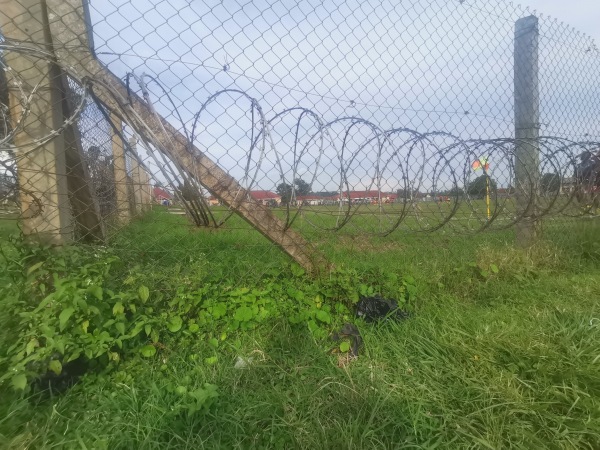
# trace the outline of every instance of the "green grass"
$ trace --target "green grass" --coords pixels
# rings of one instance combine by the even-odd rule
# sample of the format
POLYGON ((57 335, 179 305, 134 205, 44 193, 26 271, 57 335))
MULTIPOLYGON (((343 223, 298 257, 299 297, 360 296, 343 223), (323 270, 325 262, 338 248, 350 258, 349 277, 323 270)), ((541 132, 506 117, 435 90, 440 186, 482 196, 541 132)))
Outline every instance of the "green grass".
MULTIPOLYGON (((333 342, 314 339, 307 329, 279 320, 225 339, 216 350, 204 338, 175 335, 166 341, 155 359, 126 358, 116 370, 87 376, 66 393, 20 395, 0 387, 0 448, 357 448, 552 448, 561 449, 600 448, 600 350, 600 229, 596 221, 572 223, 567 230, 547 225, 540 243, 528 250, 514 249, 512 230, 459 238, 448 233, 360 237, 351 233, 310 237, 340 266, 356 269, 359 275, 374 269, 415 277, 419 293, 409 306, 413 316, 401 323, 358 324, 365 343, 359 358, 348 363, 327 352, 333 342), (173 391, 202 389, 207 382, 217 386, 219 396, 208 412, 186 413, 186 396, 173 391), (234 369, 237 356, 254 356, 254 362, 248 369, 234 369), (205 358, 218 356, 215 364, 205 363, 205 358)), ((112 243, 125 259, 125 267, 138 265, 160 281, 174 264, 200 266, 195 283, 222 278, 222 284, 257 285, 268 268, 281 271, 288 261, 261 237, 249 232, 235 217, 223 231, 195 230, 184 225, 180 218, 157 212, 123 230, 112 243)))

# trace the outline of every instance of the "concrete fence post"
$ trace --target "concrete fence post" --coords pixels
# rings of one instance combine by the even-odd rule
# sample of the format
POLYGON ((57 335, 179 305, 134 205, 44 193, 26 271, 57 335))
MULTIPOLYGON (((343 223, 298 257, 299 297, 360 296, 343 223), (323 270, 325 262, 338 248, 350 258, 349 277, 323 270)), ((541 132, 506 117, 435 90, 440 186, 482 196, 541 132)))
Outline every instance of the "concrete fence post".
POLYGON ((137 148, 137 138, 134 136, 132 136, 129 144, 131 152, 132 174, 133 194, 135 205, 135 210, 138 215, 143 211, 143 188, 142 169, 138 161, 137 148))
POLYGON ((123 135, 123 127, 121 118, 111 113, 111 120, 116 131, 112 131, 112 149, 113 155, 114 177, 116 200, 116 205, 118 220, 122 223, 128 223, 130 219, 130 212, 128 191, 127 186, 128 186, 126 162, 124 148, 124 144, 121 136, 123 135))
MULTIPOLYGON (((15 153, 19 180, 22 228, 25 234, 50 244, 63 244, 72 240, 74 230, 69 198, 64 136, 60 135, 35 149, 30 145, 36 140, 44 138, 61 126, 63 120, 60 70, 48 61, 31 57, 26 57, 16 52, 6 51, 4 57, 11 70, 7 78, 9 93, 9 104, 11 121, 13 128, 22 115, 26 105, 22 104, 21 91, 15 82, 19 82, 26 96, 37 85, 37 90, 28 105, 29 114, 14 137, 15 153)), ((30 47, 45 51, 51 50, 51 40, 43 2, 39 0, 0 0, 0 27, 5 40, 26 41, 30 47)))
POLYGON ((536 214, 539 185, 539 150, 539 131, 540 127, 539 106, 538 61, 538 39, 539 35, 538 18, 533 15, 517 20, 515 27, 514 50, 514 98, 516 147, 515 152, 515 175, 517 215, 524 218, 516 224, 516 239, 518 244, 522 246, 531 245, 537 237, 539 228, 539 221, 536 214))

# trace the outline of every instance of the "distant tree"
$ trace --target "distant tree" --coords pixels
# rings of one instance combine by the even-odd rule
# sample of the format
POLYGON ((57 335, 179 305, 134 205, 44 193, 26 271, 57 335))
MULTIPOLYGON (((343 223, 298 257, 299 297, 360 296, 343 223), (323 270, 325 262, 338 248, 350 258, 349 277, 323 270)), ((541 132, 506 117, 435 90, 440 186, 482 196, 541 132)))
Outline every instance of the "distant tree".
POLYGON ((451 188, 452 189, 441 191, 437 195, 452 197, 459 197, 463 196, 465 192, 464 189, 457 186, 455 186, 451 188))
POLYGON ((543 174, 540 180, 540 188, 543 193, 555 193, 559 191, 560 187, 560 177, 555 173, 547 173, 543 174))
POLYGON ((276 189, 277 194, 281 197, 281 203, 285 205, 289 204, 292 196, 292 192, 295 188, 295 196, 305 196, 311 193, 311 188, 310 184, 299 178, 294 179, 294 187, 290 184, 283 182, 278 185, 276 189))
POLYGON ((336 191, 320 191, 318 192, 312 192, 312 196, 313 195, 320 197, 329 197, 337 195, 340 192, 336 191))
POLYGON ((399 200, 406 200, 411 198, 411 191, 406 189, 398 189, 396 192, 397 195, 399 200))
POLYGON ((281 197, 281 204, 286 205, 290 203, 293 188, 291 187, 293 186, 287 183, 283 182, 277 186, 276 190, 277 194, 281 197))
POLYGON ((294 181, 296 192, 296 196, 305 196, 310 194, 311 192, 311 188, 310 184, 299 178, 296 178, 294 181))
POLYGON ((487 175, 483 174, 471 182, 468 186, 467 191, 470 196, 474 197, 478 197, 482 198, 486 196, 486 180, 490 181, 489 182, 490 193, 496 192, 497 186, 496 182, 487 175))
POLYGON ((458 197, 463 196, 465 192, 464 189, 457 186, 454 186, 453 188, 449 190, 447 195, 450 196, 458 197))

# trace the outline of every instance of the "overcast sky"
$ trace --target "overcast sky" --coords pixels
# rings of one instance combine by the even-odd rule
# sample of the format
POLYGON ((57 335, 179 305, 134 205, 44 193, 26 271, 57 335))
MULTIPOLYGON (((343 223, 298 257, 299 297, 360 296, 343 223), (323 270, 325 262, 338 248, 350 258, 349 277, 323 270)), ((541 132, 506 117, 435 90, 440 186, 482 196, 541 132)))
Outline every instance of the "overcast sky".
POLYGON ((520 3, 545 15, 547 14, 585 33, 594 39, 597 45, 600 45, 600 0, 524 0, 520 3))
MULTIPOLYGON (((320 180, 318 190, 334 190, 344 170, 356 189, 372 187, 373 171, 378 167, 389 174, 388 189, 393 191, 400 185, 397 175, 403 166, 410 181, 423 178, 423 188, 431 188, 431 179, 454 184, 445 167, 468 167, 471 156, 459 150, 451 162, 440 165, 439 154, 448 155, 452 140, 440 137, 437 144, 410 151, 410 134, 394 135, 394 148, 403 148, 386 168, 380 167, 392 158, 392 150, 384 149, 380 158, 370 125, 353 126, 351 121, 340 122, 328 129, 330 138, 324 146, 313 139, 315 122, 309 115, 303 119, 298 147, 294 145, 299 110, 272 122, 271 133, 274 144, 259 152, 250 142, 260 129, 248 98, 238 94, 225 95, 201 109, 208 97, 223 89, 242 90, 258 101, 267 119, 289 108, 310 108, 326 122, 349 116, 364 118, 382 129, 409 128, 422 132, 447 132, 463 138, 497 138, 513 136, 513 41, 515 20, 536 11, 545 15, 540 22, 540 54, 542 133, 580 140, 600 136, 596 112, 600 104, 600 90, 597 80, 600 58, 589 49, 591 43, 560 23, 561 21, 592 36, 600 15, 600 0, 553 0, 525 0, 520 7, 503 0, 243 0, 92 0, 91 5, 97 55, 121 78, 128 72, 145 73, 159 80, 165 91, 152 84, 149 89, 157 110, 182 130, 194 131, 194 142, 236 178, 241 179, 249 166, 261 189, 274 189, 282 172, 292 179, 291 167, 296 161, 299 176, 320 180), (558 23, 546 19, 546 15, 560 18, 558 23), (303 151, 301 158, 294 156, 294 150, 303 151), (195 116, 202 112, 195 128, 195 116)), ((500 164, 508 157, 495 157, 496 177, 511 172, 500 164)), ((512 182, 508 179, 497 179, 503 187, 512 182)))

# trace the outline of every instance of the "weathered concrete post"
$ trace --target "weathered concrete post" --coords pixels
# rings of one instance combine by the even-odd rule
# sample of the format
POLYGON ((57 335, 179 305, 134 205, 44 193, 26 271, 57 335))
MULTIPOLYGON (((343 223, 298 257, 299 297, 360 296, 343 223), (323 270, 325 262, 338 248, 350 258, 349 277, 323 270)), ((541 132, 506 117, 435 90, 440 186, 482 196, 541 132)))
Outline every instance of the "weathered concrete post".
POLYGON ((526 246, 534 242, 538 233, 539 223, 536 216, 539 185, 539 130, 540 126, 539 111, 538 58, 538 38, 539 34, 538 17, 530 16, 517 20, 515 28, 514 53, 514 96, 516 148, 515 153, 515 171, 517 215, 524 218, 516 224, 516 240, 519 245, 526 246))
POLYGON ((121 118, 111 113, 111 120, 117 132, 112 131, 112 145, 114 172, 114 177, 117 208, 117 214, 119 222, 123 223, 128 223, 130 219, 129 196, 128 198, 126 161, 123 142, 121 137, 123 134, 123 127, 121 118))
MULTIPOLYGON (((60 135, 32 151, 32 143, 47 136, 61 126, 63 120, 60 70, 48 61, 33 56, 28 57, 16 52, 6 51, 4 57, 11 70, 8 74, 10 114, 14 128, 24 112, 20 90, 15 83, 20 83, 26 96, 37 86, 37 90, 28 105, 29 112, 14 140, 20 191, 21 217, 24 233, 47 243, 62 244, 73 239, 73 223, 68 192, 66 159, 64 137, 60 135)), ((51 48, 49 28, 43 5, 40 0, 0 0, 0 28, 6 40, 27 41, 29 47, 48 52, 51 48)))
POLYGON ((142 168, 141 168, 137 158, 137 138, 134 136, 132 136, 129 143, 131 152, 132 174, 132 179, 135 207, 136 214, 140 214, 143 210, 143 189, 142 168))

